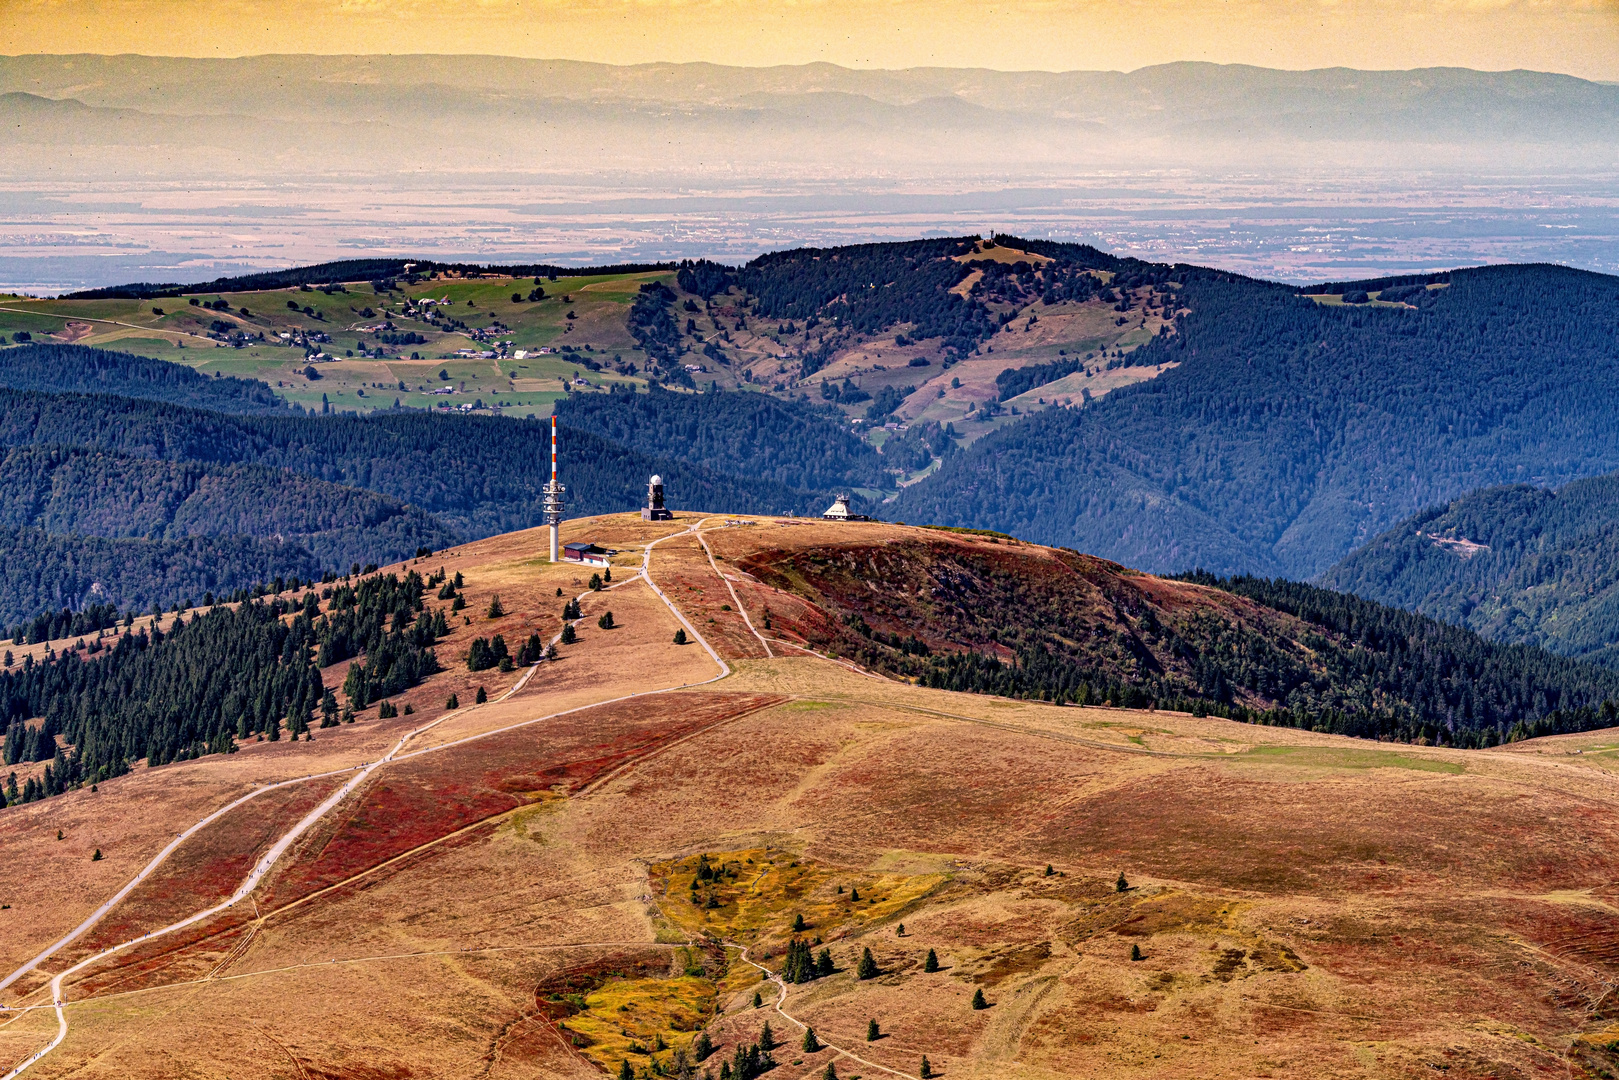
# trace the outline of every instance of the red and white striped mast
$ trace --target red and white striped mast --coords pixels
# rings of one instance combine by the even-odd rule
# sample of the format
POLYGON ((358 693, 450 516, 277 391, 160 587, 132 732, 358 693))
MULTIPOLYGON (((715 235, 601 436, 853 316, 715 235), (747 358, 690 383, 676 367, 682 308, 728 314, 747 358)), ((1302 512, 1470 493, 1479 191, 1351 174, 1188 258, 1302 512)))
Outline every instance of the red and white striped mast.
POLYGON ((563 516, 565 487, 558 480, 557 434, 557 417, 553 414, 551 421, 551 477, 549 483, 543 488, 543 513, 549 528, 549 560, 554 563, 559 561, 559 541, 558 528, 563 516))

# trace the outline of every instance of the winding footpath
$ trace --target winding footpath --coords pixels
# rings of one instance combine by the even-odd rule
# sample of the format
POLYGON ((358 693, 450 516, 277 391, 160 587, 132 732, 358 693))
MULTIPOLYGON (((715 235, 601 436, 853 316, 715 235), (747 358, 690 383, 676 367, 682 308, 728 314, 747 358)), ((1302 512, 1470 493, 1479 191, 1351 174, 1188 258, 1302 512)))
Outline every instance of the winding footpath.
MULTIPOLYGON (((13 1080, 57 1048, 68 1034, 64 980, 82 970, 135 945, 179 931, 226 910, 247 898, 286 852, 300 838, 379 769, 391 763, 451 749, 478 740, 587 709, 669 692, 674 686, 634 693, 520 722, 417 751, 403 753, 406 743, 459 713, 448 713, 403 735, 387 754, 373 762, 274 783, 257 789, 206 816, 181 833, 160 852, 136 876, 76 928, 0 981, 2 990, 91 929, 172 855, 187 838, 247 801, 279 788, 312 780, 352 773, 351 777, 282 836, 267 851, 228 899, 166 926, 102 950, 55 975, 49 984, 52 1005, 58 1021, 58 1031, 48 1044, 1 1076, 0 1080, 13 1080)), ((661 543, 687 533, 677 532, 646 544, 641 570, 632 578, 613 587, 643 579, 697 643, 701 645, 721 670, 715 677, 692 685, 705 685, 728 677, 732 670, 650 576, 652 549, 661 543)), ((495 704, 521 691, 540 666, 537 662, 495 704)), ((38 1006, 4 1010, 14 1014, 31 1011, 38 1006)), ((698 532, 697 523, 685 532, 698 532)))
MULTIPOLYGON (((783 1008, 788 992, 787 984, 775 973, 750 958, 748 948, 731 942, 724 942, 725 947, 738 950, 741 959, 761 972, 765 978, 777 987, 778 992, 773 1005, 774 1011, 801 1030, 805 1030, 808 1026, 783 1008)), ((865 1066, 908 1080, 920 1080, 918 1076, 887 1067, 859 1056, 851 1051, 821 1039, 817 1032, 817 1039, 822 1047, 835 1051, 834 1061, 842 1057, 846 1057, 865 1066)))

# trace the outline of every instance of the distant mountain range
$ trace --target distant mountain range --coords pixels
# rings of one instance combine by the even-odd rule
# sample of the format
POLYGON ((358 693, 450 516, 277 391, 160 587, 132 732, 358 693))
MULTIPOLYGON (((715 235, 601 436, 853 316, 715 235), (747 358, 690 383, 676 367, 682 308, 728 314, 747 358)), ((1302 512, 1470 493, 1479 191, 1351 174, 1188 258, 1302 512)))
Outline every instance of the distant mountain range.
MULTIPOLYGON (((253 152, 246 170, 274 162, 314 168, 433 159, 449 148, 476 148, 490 162, 509 160, 540 168, 591 167, 658 154, 667 163, 708 160, 719 150, 790 159, 822 155, 833 145, 886 159, 938 161, 992 159, 1014 147, 1043 161, 1091 160, 1096 153, 1126 152, 1134 158, 1200 156, 1265 143, 1273 153, 1298 154, 1297 143, 1375 143, 1438 162, 1429 144, 1491 148, 1497 162, 1549 160, 1574 148, 1619 140, 1619 86, 1530 71, 1488 72, 1449 68, 1373 72, 1344 69, 1282 71, 1236 65, 1176 63, 1128 72, 1005 72, 977 69, 855 70, 824 64, 756 69, 699 64, 608 65, 484 56, 264 56, 221 60, 131 56, 0 56, 0 108, 7 116, 0 147, 183 146, 199 152, 231 147, 253 152)), ((161 158, 148 158, 141 168, 162 168, 161 158)))

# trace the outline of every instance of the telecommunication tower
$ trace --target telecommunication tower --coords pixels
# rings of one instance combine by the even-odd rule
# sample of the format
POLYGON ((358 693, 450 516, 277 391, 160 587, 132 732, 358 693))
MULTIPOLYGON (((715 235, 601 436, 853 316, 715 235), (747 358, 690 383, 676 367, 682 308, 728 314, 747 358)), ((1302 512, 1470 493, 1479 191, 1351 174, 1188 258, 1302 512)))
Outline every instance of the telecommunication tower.
POLYGON ((542 490, 543 494, 542 510, 549 529, 549 558, 552 563, 559 562, 559 543, 558 528, 563 516, 565 487, 558 481, 557 438, 557 419, 553 414, 551 429, 551 479, 542 490))

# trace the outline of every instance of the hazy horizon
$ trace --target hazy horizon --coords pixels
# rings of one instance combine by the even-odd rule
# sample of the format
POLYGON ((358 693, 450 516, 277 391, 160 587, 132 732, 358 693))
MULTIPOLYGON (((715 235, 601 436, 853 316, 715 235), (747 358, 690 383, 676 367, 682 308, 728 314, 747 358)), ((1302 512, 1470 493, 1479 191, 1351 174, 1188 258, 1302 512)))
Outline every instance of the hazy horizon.
POLYGON ((982 68, 860 69, 828 63, 763 67, 699 64, 615 65, 483 55, 289 55, 228 59, 48 54, 0 57, 0 91, 10 121, 0 133, 0 288, 41 293, 137 281, 185 281, 362 255, 572 264, 707 257, 738 263, 770 249, 1000 230, 1081 242, 1158 261, 1188 261, 1296 283, 1507 261, 1544 261, 1619 272, 1619 88, 1545 72, 1293 70, 1184 61, 1123 72, 1000 72, 982 68))

